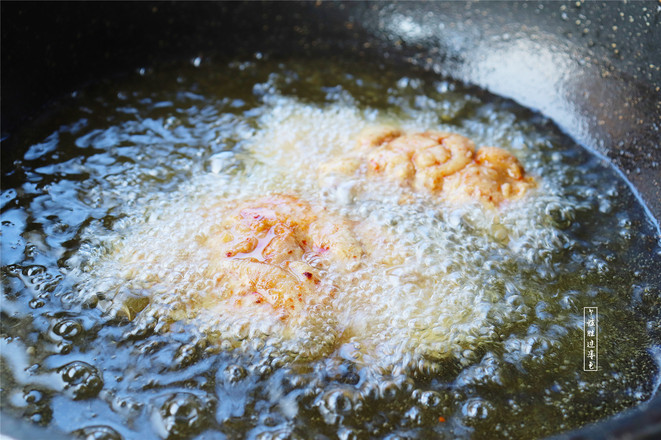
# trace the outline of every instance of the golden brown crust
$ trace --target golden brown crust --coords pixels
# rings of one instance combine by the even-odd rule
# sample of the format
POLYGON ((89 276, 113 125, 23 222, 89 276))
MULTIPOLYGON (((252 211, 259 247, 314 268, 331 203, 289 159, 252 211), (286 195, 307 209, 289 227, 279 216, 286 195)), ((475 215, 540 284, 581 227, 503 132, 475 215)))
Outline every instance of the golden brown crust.
POLYGON ((456 133, 432 131, 405 134, 400 130, 390 127, 380 127, 366 129, 359 137, 357 143, 358 149, 356 153, 323 165, 320 170, 322 174, 351 174, 360 169, 360 163, 366 163, 367 174, 382 175, 402 185, 409 186, 418 191, 427 191, 439 195, 446 200, 455 203, 477 200, 488 206, 497 206, 505 201, 520 198, 529 189, 535 186, 534 179, 526 175, 525 171, 516 158, 507 151, 497 147, 482 147, 475 153, 475 144, 469 139, 456 133))
POLYGON ((527 190, 535 185, 534 179, 526 175, 524 170, 516 158, 505 150, 495 147, 483 147, 477 153, 475 159, 472 163, 445 180, 443 188, 444 195, 447 199, 459 201, 470 199, 477 199, 489 204, 496 206, 507 200, 519 199, 527 190))
POLYGON ((362 254, 362 247, 351 233, 350 225, 328 214, 293 196, 285 195, 274 195, 255 200, 241 202, 225 220, 205 244, 210 250, 212 262, 208 270, 218 284, 222 284, 224 295, 234 298, 238 304, 245 301, 268 305, 284 317, 300 310, 306 304, 314 301, 321 295, 317 287, 320 283, 318 268, 309 263, 313 261, 347 261, 358 259, 362 254))

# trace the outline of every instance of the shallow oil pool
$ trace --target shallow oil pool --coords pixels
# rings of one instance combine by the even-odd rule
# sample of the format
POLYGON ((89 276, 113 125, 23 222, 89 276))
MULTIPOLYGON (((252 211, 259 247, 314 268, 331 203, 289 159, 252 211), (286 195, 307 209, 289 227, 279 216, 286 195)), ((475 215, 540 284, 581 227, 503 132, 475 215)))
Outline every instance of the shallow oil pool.
POLYGON ((564 138, 548 120, 509 102, 426 73, 332 61, 278 62, 258 57, 228 64, 198 62, 155 71, 143 70, 128 78, 103 82, 82 90, 13 138, 23 152, 2 180, 2 409, 34 423, 95 438, 535 438, 578 427, 646 401, 658 386, 661 304, 657 295, 661 258, 658 233, 621 178, 605 163, 564 138), (345 273, 326 267, 326 280, 343 288, 309 318, 296 323, 226 308, 204 278, 208 256, 194 237, 213 232, 213 225, 201 213, 220 203, 289 192, 352 222, 371 225, 362 241, 374 248, 372 260, 345 273), (480 145, 495 145, 513 152, 540 184, 523 199, 495 211, 476 206, 448 206, 421 193, 409 198, 406 189, 379 181, 319 180, 317 165, 347 151, 363 126, 395 122, 408 130, 442 129, 463 134, 480 145), (599 371, 584 371, 583 307, 599 307, 599 371))

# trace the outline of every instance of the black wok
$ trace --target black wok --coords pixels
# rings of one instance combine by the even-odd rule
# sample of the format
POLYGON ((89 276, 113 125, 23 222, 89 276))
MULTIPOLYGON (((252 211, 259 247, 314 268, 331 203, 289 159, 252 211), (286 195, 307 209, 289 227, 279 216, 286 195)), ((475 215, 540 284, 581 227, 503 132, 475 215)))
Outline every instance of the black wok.
MULTIPOLYGON (((661 7, 658 2, 516 2, 288 3, 26 3, 2 2, 2 173, 9 169, 18 152, 12 135, 19 126, 47 111, 50 102, 101 76, 105 77, 177 59, 201 56, 235 56, 260 51, 278 55, 333 54, 383 63, 412 63, 486 89, 546 114, 580 144, 609 159, 623 173, 654 219, 661 220, 661 91, 661 7)), ((561 437, 580 438, 654 438, 661 435, 661 394, 641 407, 561 437)), ((44 435, 3 415, 2 432, 22 438, 36 438, 44 435)))

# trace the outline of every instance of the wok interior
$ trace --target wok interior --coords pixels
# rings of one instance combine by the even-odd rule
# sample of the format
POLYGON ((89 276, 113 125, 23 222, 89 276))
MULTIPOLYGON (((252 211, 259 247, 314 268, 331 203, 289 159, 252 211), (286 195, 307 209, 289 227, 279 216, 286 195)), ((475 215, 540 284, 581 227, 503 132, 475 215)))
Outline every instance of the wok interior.
MULTIPOLYGON (((231 57, 247 53, 294 54, 345 53, 347 57, 382 63, 411 63, 478 85, 544 112, 580 143, 609 157, 626 174, 655 218, 661 217, 659 190, 659 131, 655 124, 659 117, 658 70, 649 68, 654 46, 644 46, 641 56, 626 56, 640 50, 635 42, 658 38, 658 26, 647 30, 645 14, 634 5, 619 5, 603 12, 585 5, 546 3, 508 8, 460 3, 423 5, 323 4, 235 4, 96 6, 83 4, 74 6, 20 6, 3 4, 3 136, 50 99, 98 76, 154 65, 185 57, 231 57), (641 40, 613 37, 620 54, 613 53, 609 34, 590 48, 579 22, 592 21, 603 28, 622 12, 637 17, 628 32, 645 31, 641 40), (5 26, 6 17, 21 8, 23 13, 13 26, 5 26), (25 47, 34 47, 37 52, 25 51, 25 47)), ((661 406, 658 398, 643 412, 617 422, 622 429, 632 429, 661 406)), ((3 141, 3 170, 11 164, 12 130, 8 139, 3 141)))

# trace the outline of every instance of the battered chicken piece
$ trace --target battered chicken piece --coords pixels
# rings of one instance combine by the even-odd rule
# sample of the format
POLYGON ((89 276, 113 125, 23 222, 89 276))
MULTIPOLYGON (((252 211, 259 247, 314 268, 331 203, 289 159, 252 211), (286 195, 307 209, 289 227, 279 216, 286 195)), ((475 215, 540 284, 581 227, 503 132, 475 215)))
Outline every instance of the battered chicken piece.
POLYGON ((224 295, 235 298, 237 303, 244 301, 268 304, 285 318, 298 311, 305 305, 318 299, 320 282, 318 269, 331 262, 348 262, 359 259, 363 252, 361 245, 351 232, 351 225, 324 212, 293 196, 277 195, 242 203, 206 240, 205 246, 210 249, 212 262, 208 269, 209 275, 221 285, 224 295))
POLYGON ((477 199, 489 204, 497 206, 504 201, 519 198, 531 187, 535 185, 534 178, 525 175, 525 171, 516 158, 504 150, 496 147, 482 147, 477 153, 473 162, 459 171, 447 177, 443 184, 443 193, 446 199, 459 202, 473 199, 477 199))
POLYGON ((428 191, 441 196, 446 200, 457 203, 476 199, 489 206, 498 206, 504 201, 520 198, 527 190, 535 185, 534 179, 526 175, 524 170, 516 158, 505 150, 495 147, 482 147, 476 154, 474 143, 466 137, 450 132, 429 131, 418 133, 405 134, 400 130, 386 126, 366 128, 357 141, 357 152, 323 165, 320 169, 321 174, 352 174, 360 170, 370 174, 381 174, 404 185, 409 185, 418 191, 428 191))

